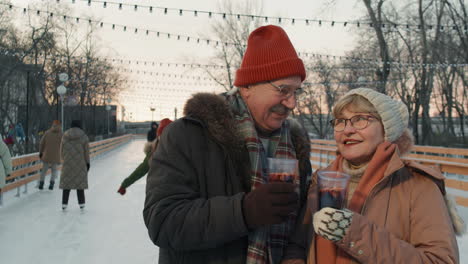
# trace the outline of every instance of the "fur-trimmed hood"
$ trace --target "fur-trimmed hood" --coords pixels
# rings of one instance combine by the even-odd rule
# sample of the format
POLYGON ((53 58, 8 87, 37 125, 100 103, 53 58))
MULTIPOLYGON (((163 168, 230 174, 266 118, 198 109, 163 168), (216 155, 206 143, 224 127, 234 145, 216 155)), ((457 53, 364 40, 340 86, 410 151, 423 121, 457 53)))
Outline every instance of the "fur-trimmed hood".
MULTIPOLYGON (((237 128, 231 109, 223 96, 209 93, 198 93, 188 100, 184 108, 184 115, 190 117, 200 120, 207 128, 210 133, 216 140, 235 152, 244 151, 244 141, 240 133, 237 128)), ((290 126, 293 143, 296 149, 296 155, 309 157, 310 147, 310 142, 307 133, 298 121, 289 117, 287 120, 289 122, 290 126)))
POLYGON ((400 155, 404 155, 408 153, 412 148, 414 145, 414 138, 412 134, 409 129, 405 129, 401 136, 396 140, 392 143, 395 143, 398 147, 398 149, 400 153, 400 155))
POLYGON ((240 133, 237 129, 233 115, 224 97, 222 96, 209 93, 199 93, 194 95, 189 99, 184 107, 184 115, 187 117, 196 119, 202 122, 202 123, 207 129, 213 138, 222 145, 228 148, 229 152, 238 154, 243 152, 245 150, 242 137, 240 133))
MULTIPOLYGON (((184 115, 188 118, 199 120, 207 129, 211 137, 222 145, 233 158, 242 164, 249 164, 248 155, 244 140, 237 128, 233 113, 224 96, 210 93, 199 93, 192 96, 187 102, 184 108, 184 115)), ((301 171, 306 171, 309 175, 311 172, 311 168, 309 159, 310 155, 310 142, 307 133, 297 121, 288 117, 292 141, 294 146, 301 171)), ((249 166, 245 166, 247 170, 249 166)))

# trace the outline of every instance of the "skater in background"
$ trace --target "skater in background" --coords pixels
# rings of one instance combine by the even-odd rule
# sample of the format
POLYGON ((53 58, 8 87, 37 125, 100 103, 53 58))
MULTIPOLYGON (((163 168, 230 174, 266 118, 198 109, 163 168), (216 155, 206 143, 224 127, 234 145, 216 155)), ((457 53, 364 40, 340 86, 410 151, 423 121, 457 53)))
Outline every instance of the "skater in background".
POLYGON ((19 139, 19 143, 24 143, 25 141, 25 133, 23 127, 21 123, 17 123, 15 126, 16 135, 19 139))
POLYGON ((118 192, 122 195, 126 194, 126 189, 135 182, 147 174, 149 170, 149 164, 148 160, 152 154, 155 150, 159 141, 160 136, 166 126, 172 122, 172 120, 166 118, 161 120, 158 127, 157 132, 157 138, 151 142, 151 141, 146 142, 144 148, 145 158, 141 164, 126 178, 124 180, 121 184, 120 189, 119 187, 118 192))
POLYGON ((63 134, 62 133, 60 121, 54 120, 50 129, 47 130, 42 137, 40 142, 39 153, 39 157, 42 161, 43 165, 40 176, 39 185, 39 189, 42 190, 44 185, 46 174, 49 168, 51 168, 51 175, 49 185, 49 190, 53 190, 55 182, 58 172, 57 167, 61 164, 60 150, 61 142, 63 134))
POLYGON ((9 127, 7 134, 5 139, 3 140, 6 145, 10 146, 14 144, 16 140, 15 137, 16 137, 15 133, 15 129, 13 124, 10 124, 9 127))
POLYGON ((2 141, 0 139, 0 189, 1 189, 5 186, 6 182, 6 178, 12 173, 12 164, 11 155, 9 149, 6 144, 2 141))
POLYGON ((73 120, 71 124, 71 128, 64 133, 62 140, 61 155, 63 162, 62 171, 60 179, 60 188, 63 189, 62 202, 62 209, 66 210, 68 204, 69 194, 72 189, 76 189, 77 191, 78 202, 81 209, 84 209, 85 205, 85 195, 84 190, 88 188, 88 172, 90 167, 89 146, 89 140, 86 134, 81 128, 81 120, 73 120))
POLYGON ((156 139, 157 135, 157 132, 158 126, 157 122, 153 122, 152 121, 151 126, 150 130, 147 133, 147 140, 148 142, 152 142, 156 139))

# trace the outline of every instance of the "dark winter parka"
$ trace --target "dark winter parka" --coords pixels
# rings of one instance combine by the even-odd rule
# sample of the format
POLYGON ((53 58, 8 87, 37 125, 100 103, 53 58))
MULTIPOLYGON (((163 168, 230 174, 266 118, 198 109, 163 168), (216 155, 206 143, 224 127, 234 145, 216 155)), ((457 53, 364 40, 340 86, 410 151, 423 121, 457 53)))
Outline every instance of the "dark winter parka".
MULTIPOLYGON (((211 94, 197 94, 187 102, 184 111, 185 117, 174 122, 162 136, 158 147, 151 160, 152 164, 147 178, 146 197, 143 215, 151 239, 160 249, 159 264, 189 263, 198 264, 230 263, 234 264, 245 263, 248 243, 247 239, 248 231, 244 221, 241 204, 244 194, 250 190, 250 179, 248 179, 250 163, 243 139, 238 132, 229 107, 222 96, 211 94)), ((310 144, 307 135, 297 123, 288 120, 291 124, 291 136, 299 162, 301 178, 301 191, 305 199, 306 193, 306 177, 312 173, 309 160, 310 144)))

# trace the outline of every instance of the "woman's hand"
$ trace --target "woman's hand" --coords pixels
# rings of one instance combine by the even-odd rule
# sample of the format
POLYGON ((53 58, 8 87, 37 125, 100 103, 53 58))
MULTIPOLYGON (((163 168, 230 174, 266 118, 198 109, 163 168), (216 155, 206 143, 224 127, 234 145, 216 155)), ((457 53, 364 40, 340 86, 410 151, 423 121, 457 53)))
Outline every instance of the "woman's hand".
POLYGON ((325 207, 319 211, 314 214, 313 219, 313 224, 315 232, 319 235, 325 238, 334 242, 342 239, 346 234, 348 229, 352 222, 353 212, 346 210, 335 209, 330 207, 325 207))

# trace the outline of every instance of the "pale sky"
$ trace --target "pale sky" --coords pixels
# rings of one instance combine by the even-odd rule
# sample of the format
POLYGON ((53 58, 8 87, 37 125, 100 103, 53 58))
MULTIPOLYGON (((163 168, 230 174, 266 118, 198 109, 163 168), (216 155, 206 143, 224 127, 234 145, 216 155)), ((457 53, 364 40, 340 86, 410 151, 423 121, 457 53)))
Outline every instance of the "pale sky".
MULTIPOLYGON (((116 0, 110 1, 92 0, 90 7, 87 1, 77 0, 73 5, 72 0, 53 1, 49 0, 36 1, 20 0, 12 0, 13 5, 26 8, 30 3, 47 2, 51 5, 68 5, 76 12, 66 15, 84 18, 89 14, 105 23, 98 33, 102 55, 130 60, 132 64, 124 63, 126 69, 134 71, 125 73, 129 76, 128 90, 119 98, 119 103, 125 106, 127 111, 127 119, 134 121, 151 120, 152 114, 149 107, 155 107, 154 119, 158 120, 167 117, 174 118, 174 109, 176 107, 180 118, 184 102, 192 94, 199 91, 216 92, 224 91, 221 87, 217 86, 202 73, 175 65, 143 64, 142 61, 174 63, 180 64, 194 61, 204 64, 210 64, 208 59, 215 48, 195 41, 177 40, 176 35, 215 39, 217 38, 209 33, 210 23, 223 18, 219 15, 214 15, 210 18, 201 12, 196 16, 192 13, 186 12, 179 16, 179 11, 171 11, 171 8, 190 10, 220 12, 220 0, 116 0), (156 37, 156 31, 171 33, 171 38, 167 39, 167 35, 156 37), (126 31, 117 26, 113 31, 111 24, 128 26, 126 31), (164 15, 164 10, 155 7, 168 7, 168 13, 164 15), (149 8, 141 6, 154 6, 153 12, 149 13, 149 8), (123 3, 122 10, 119 10, 118 4, 111 3, 123 3), (138 28, 138 34, 134 33, 134 28, 138 28), (150 30, 149 34, 145 35, 145 30, 150 30), (137 11, 134 10, 134 5, 138 5, 137 11)), ((274 19, 267 22, 262 21, 262 25, 271 24, 280 25, 285 29, 298 52, 305 52, 340 56, 353 48, 355 33, 353 25, 345 27, 338 23, 332 27, 328 21, 319 26, 317 22, 311 22, 307 26, 304 21, 299 21, 292 25, 290 21, 284 21, 280 24, 274 19)), ((263 1, 263 13, 254 15, 276 17, 330 21, 350 21, 361 18, 364 12, 363 5, 359 0, 335 0, 333 5, 328 4, 331 0, 301 0, 273 1, 263 1)), ((17 20, 26 22, 28 18, 17 11, 17 20)), ((83 21, 78 24, 85 29, 87 23, 83 21)))

